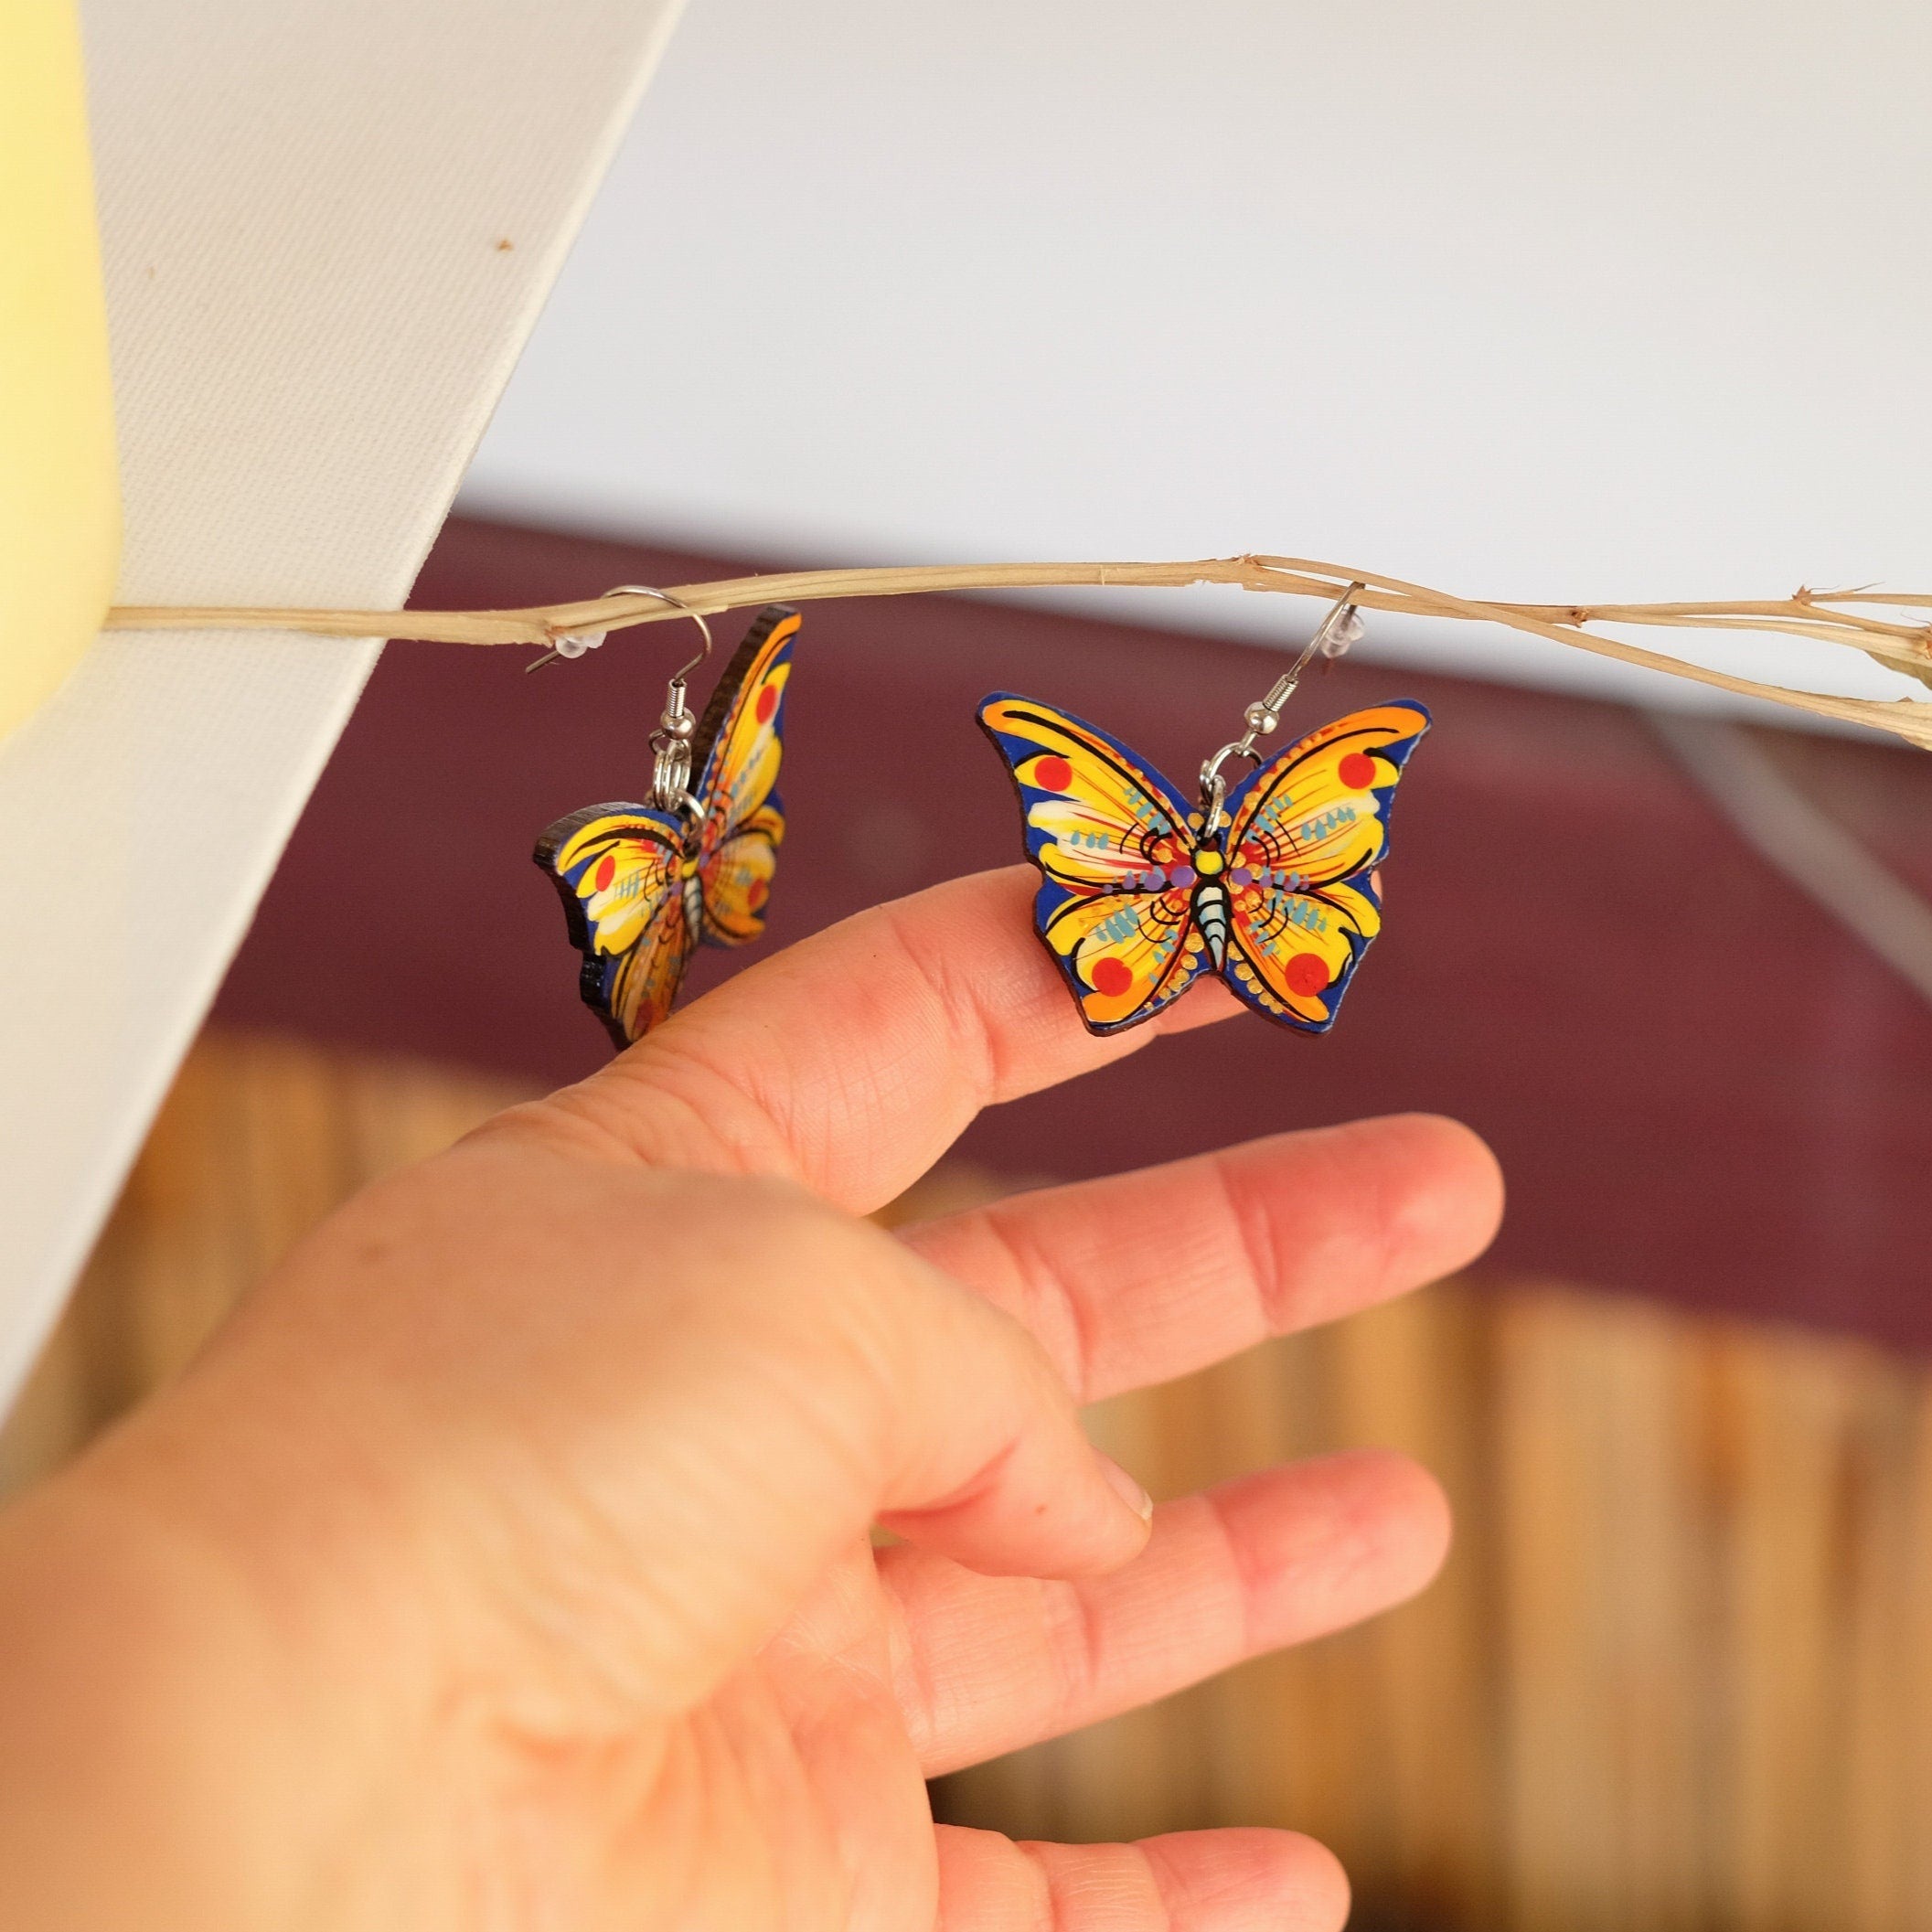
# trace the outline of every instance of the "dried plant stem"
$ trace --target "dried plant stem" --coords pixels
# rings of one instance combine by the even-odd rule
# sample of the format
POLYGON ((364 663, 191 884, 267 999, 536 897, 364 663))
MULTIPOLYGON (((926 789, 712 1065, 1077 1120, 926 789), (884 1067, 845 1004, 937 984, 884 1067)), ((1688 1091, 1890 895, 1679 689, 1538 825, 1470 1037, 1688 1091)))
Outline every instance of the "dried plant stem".
POLYGON ((1932 608, 1932 595, 1799 591, 1789 600, 1658 603, 1527 604, 1468 599, 1382 575, 1310 560, 1253 554, 1179 562, 1086 562, 904 567, 783 572, 664 588, 676 603, 629 594, 522 609, 465 612, 282 610, 266 608, 118 607, 108 617, 112 629, 261 629, 352 637, 396 637, 478 645, 551 646, 560 636, 679 619, 689 610, 710 615, 752 604, 966 591, 1084 586, 1179 587, 1207 582, 1332 602, 1347 592, 1364 608, 1418 617, 1492 623, 1587 652, 1845 722, 1873 727, 1932 750, 1932 703, 1831 697, 1732 676, 1585 629, 1589 624, 1783 633, 1845 644, 1895 669, 1932 685, 1932 625, 1889 620, 1846 605, 1932 608))

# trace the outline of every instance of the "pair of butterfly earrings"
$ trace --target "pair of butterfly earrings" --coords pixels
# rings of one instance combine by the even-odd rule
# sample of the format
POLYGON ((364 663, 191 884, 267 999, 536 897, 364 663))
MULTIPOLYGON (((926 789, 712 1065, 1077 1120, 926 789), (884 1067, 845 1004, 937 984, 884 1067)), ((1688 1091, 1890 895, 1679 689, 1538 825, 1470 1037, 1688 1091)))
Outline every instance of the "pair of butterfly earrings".
MULTIPOLYGON (((1245 733, 1204 762, 1195 804, 1115 738, 1058 709, 1006 692, 984 699, 977 719, 1005 761, 1020 799, 1026 855, 1041 875, 1033 923, 1091 1031, 1108 1035, 1147 1021, 1211 970, 1264 1018, 1307 1031, 1326 1031, 1381 921, 1379 881, 1393 792, 1431 718, 1422 704, 1403 699, 1346 715, 1266 759, 1258 750, 1316 654, 1339 655, 1361 626, 1345 593, 1288 672, 1244 712, 1245 733), (1254 767, 1231 786, 1222 768, 1233 757, 1254 767)), ((760 936, 785 820, 775 788, 783 748, 784 708, 800 614, 777 604, 759 613, 698 720, 688 711, 685 678, 710 652, 710 625, 694 611, 705 647, 673 678, 656 732, 649 803, 593 805, 556 821, 539 838, 534 859, 557 885, 581 959, 580 990, 621 1050, 667 1015, 697 945, 741 945, 760 936)), ((556 655, 579 656, 595 637, 566 640, 556 655)))

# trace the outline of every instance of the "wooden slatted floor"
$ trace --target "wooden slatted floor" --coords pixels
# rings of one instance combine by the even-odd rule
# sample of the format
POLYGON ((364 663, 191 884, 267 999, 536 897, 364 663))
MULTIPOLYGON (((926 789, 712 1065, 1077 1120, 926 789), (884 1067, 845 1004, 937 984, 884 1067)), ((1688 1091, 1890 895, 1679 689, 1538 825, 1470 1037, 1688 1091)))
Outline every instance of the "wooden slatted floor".
MULTIPOLYGON (((1519 1932, 1891 1932, 1932 1927, 1932 1385, 1923 1366, 1827 1339, 1688 1318, 1631 1301, 1537 1284, 1457 1284, 1094 1413, 1096 1436, 1159 1493, 1174 1493, 1272 1459, 1359 1442, 1407 1446, 1443 1475, 1458 1509, 1459 1543, 1445 1578, 1421 1601, 1366 1628, 1251 1667, 1157 1708, 948 1780, 937 1795, 945 1815, 1029 1834, 1098 1838, 1220 1822, 1289 1822, 1335 1844, 1357 1881, 1359 1925, 1519 1932)), ((230 1301, 330 1204, 373 1174, 433 1149, 518 1094, 496 1081, 241 1034, 214 1033, 187 1062, 68 1317, 0 1440, 0 1489, 30 1479, 184 1361, 230 1301)), ((906 1214, 957 1204, 998 1188, 987 1176, 943 1169, 906 1214)))

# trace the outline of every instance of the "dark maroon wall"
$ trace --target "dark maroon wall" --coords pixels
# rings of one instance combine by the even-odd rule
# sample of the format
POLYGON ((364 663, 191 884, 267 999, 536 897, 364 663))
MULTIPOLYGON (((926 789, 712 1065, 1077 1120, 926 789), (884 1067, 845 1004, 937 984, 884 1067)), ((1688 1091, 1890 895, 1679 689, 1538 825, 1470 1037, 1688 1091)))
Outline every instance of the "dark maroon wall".
MULTIPOLYGON (((1742 846, 1675 769, 1636 713, 1602 705, 1346 663, 1304 687, 1297 724, 1388 695, 1421 696, 1437 720, 1402 788, 1385 927, 1334 1034, 1317 1041, 1243 1019, 1160 1045, 1115 1069, 986 1116, 962 1150, 1005 1171, 1072 1175, 1114 1169, 1297 1124, 1386 1109, 1440 1108, 1478 1126, 1504 1159, 1512 1206, 1496 1257, 1513 1269, 1849 1329, 1914 1344, 1932 1340, 1932 1009, 1742 846)), ((528 654, 404 643, 390 647, 303 821, 219 1001, 223 1017, 565 1081, 605 1053, 601 1029, 578 1001, 560 905, 528 855, 536 830, 571 807, 640 793, 674 633, 658 628, 527 678, 528 654)), ((778 945, 871 902, 1019 855, 1012 790, 972 718, 979 696, 1004 686, 1051 699, 1103 723, 1180 775, 1225 738, 1268 669, 1252 649, 954 599, 810 606, 790 693, 784 790, 790 817, 767 943, 778 945)), ((741 568, 647 549, 455 520, 418 584, 419 605, 508 604, 591 594, 617 581, 686 582, 741 568)), ((1778 753, 1895 863, 1932 888, 1932 763, 1909 752, 1795 739, 1778 753)), ((747 956, 705 955, 698 986, 747 956)))

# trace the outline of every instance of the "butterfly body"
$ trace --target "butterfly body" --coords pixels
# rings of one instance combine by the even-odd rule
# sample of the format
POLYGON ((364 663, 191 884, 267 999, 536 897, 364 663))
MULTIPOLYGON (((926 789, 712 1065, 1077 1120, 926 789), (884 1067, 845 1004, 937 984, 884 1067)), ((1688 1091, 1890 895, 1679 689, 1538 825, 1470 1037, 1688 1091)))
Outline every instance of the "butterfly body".
POLYGON ((1108 733, 1053 707, 1002 692, 983 702, 979 720, 1005 760, 1021 800, 1028 858, 1042 873, 1035 905, 1036 930, 1065 977, 1088 1029, 1105 1034, 1144 1022, 1173 1001, 1203 970, 1222 976, 1239 997, 1269 1019, 1312 1032, 1327 1030, 1362 954, 1381 926, 1377 869, 1386 854, 1388 806, 1408 757, 1430 722, 1425 707, 1403 700, 1337 720, 1261 764, 1223 797, 1191 806, 1164 776, 1108 733))
POLYGON ((782 755, 783 711, 798 614, 774 604, 760 614, 722 677, 692 738, 694 788, 674 809, 617 801, 586 807, 554 822, 539 837, 533 855, 563 900, 571 940, 582 955, 579 990, 622 1049, 667 1016, 698 945, 739 945, 760 937, 785 818, 774 785, 782 755))
POLYGON ((1218 846, 1198 848, 1193 855, 1191 869, 1196 874, 1191 911, 1216 970, 1223 968, 1228 934, 1230 902, 1223 880, 1224 858, 1218 846))

